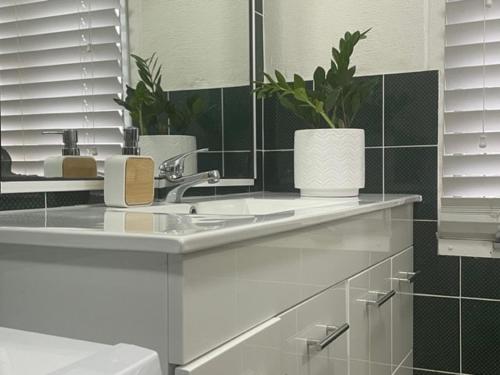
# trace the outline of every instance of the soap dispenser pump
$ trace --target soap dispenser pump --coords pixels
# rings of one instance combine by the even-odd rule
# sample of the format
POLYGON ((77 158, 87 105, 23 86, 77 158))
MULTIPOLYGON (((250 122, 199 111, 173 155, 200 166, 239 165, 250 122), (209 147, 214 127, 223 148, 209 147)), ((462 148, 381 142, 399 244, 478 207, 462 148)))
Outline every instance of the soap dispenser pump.
POLYGON ((124 128, 124 145, 122 149, 122 155, 116 155, 109 158, 105 161, 104 184, 104 198, 106 206, 117 207, 145 206, 153 204, 154 199, 154 162, 152 158, 147 156, 140 156, 139 139, 139 132, 137 128, 133 127, 124 128))
POLYGON ((51 135, 55 134, 62 135, 63 141, 62 155, 50 157, 44 160, 44 176, 50 178, 65 178, 69 179, 92 178, 97 178, 97 163, 94 157, 88 156, 80 156, 80 150, 78 146, 78 131, 75 129, 64 129, 66 130, 46 131, 41 133, 45 135, 51 135))

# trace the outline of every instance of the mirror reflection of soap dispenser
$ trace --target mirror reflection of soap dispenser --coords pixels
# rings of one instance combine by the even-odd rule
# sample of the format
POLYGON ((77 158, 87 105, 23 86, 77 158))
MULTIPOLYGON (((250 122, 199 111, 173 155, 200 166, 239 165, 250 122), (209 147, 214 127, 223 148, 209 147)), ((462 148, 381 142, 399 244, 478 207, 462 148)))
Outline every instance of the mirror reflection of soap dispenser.
POLYGON ((109 158, 105 161, 104 182, 104 198, 106 206, 117 207, 145 206, 153 204, 154 199, 154 181, 155 167, 153 159, 147 156, 140 156, 140 148, 138 147, 139 137, 138 129, 134 127, 129 127, 124 129, 124 146, 122 150, 122 155, 116 155, 109 158))
POLYGON ((78 131, 75 129, 65 129, 67 130, 47 131, 41 133, 45 135, 51 135, 55 134, 62 135, 63 143, 62 155, 50 157, 44 160, 44 176, 48 178, 65 178, 70 179, 93 178, 97 178, 97 163, 94 157, 88 156, 81 156, 79 147, 78 146, 78 131))

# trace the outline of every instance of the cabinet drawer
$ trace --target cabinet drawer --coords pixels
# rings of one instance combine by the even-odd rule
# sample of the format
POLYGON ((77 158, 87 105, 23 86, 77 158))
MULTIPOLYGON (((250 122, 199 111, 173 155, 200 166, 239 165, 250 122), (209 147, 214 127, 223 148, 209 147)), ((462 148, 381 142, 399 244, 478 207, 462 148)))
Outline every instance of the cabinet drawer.
POLYGON ((397 295, 393 298, 392 305, 392 326, 393 366, 393 370, 405 360, 404 366, 412 367, 410 352, 412 351, 413 345, 413 282, 418 278, 418 273, 413 272, 413 247, 392 258, 392 280, 393 288, 397 291, 397 295))
POLYGON ((342 283, 327 290, 292 309, 262 324, 200 358, 182 367, 176 367, 175 375, 218 375, 222 374, 235 375, 251 374, 262 375, 290 375, 294 374, 315 375, 346 375, 348 370, 347 355, 347 332, 349 328, 346 322, 346 285, 342 283))
POLYGON ((349 323, 351 327, 350 334, 350 359, 351 373, 358 375, 391 375, 391 300, 395 294, 391 284, 391 260, 389 259, 353 278, 348 281, 349 295, 349 323))

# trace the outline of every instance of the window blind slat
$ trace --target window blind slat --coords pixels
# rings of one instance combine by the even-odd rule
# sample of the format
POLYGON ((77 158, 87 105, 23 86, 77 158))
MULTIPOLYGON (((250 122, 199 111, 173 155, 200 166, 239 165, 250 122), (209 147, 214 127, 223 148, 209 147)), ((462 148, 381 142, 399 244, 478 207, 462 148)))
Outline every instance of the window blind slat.
POLYGON ((1 60, 3 55, 17 54, 25 52, 29 52, 51 50, 54 59, 57 61, 58 57, 56 49, 76 47, 84 47, 81 52, 90 54, 94 44, 105 44, 112 43, 119 44, 121 41, 119 32, 115 26, 92 29, 92 32, 84 30, 78 30, 31 36, 16 38, 0 39, 0 64, 2 64, 1 60))
POLYGON ((464 197, 471 198, 482 197, 486 198, 491 197, 500 197, 500 178, 486 178, 479 181, 477 179, 443 180, 443 195, 447 197, 464 197), (481 189, 477 189, 479 185, 481 189))
POLYGON ((446 47, 445 54, 445 68, 454 68, 474 66, 483 66, 483 54, 486 65, 491 65, 500 64, 500 42, 497 43, 487 43, 485 47, 485 54, 483 51, 483 44, 479 44, 463 46, 450 47, 446 47))
POLYGON ((97 128, 115 127, 122 128, 123 122, 121 111, 116 110, 107 112, 89 112, 63 113, 47 114, 25 115, 20 115, 2 116, 2 135, 7 132, 14 131, 19 131, 19 129, 33 130, 58 129, 75 129, 92 127, 97 128))
MULTIPOLYGON (((40 161, 52 156, 61 155, 63 143, 55 145, 28 145, 6 146, 4 147, 11 156, 13 160, 20 161, 40 161)), ((121 144, 86 144, 82 142, 80 144, 81 154, 85 155, 87 150, 92 150, 95 148, 97 151, 96 159, 103 160, 108 157, 114 155, 119 154, 121 150, 121 144)))
POLYGON ((68 98, 44 99, 38 99, 18 101, 4 101, 2 104, 2 113, 8 116, 13 115, 27 115, 50 114, 63 113, 107 111, 117 110, 120 108, 112 101, 118 95, 96 95, 94 96, 85 96, 68 98))
MULTIPOLYGON (((445 136, 444 143, 444 151, 446 154, 465 153, 467 154, 480 153, 485 150, 479 147, 478 136, 477 134, 449 134, 445 136)), ((488 144, 488 152, 496 153, 500 153, 500 133, 491 133, 487 134, 488 144)), ((500 176, 500 167, 497 172, 500 176)))
MULTIPOLYGON (((53 145, 60 145, 61 141, 60 135, 43 135, 41 130, 16 130, 18 131, 4 132, 2 135, 2 146, 14 146, 18 145, 19 138, 22 137, 24 144, 53 145)), ((122 132, 120 128, 99 128, 95 129, 89 128, 79 128, 79 137, 81 142, 83 143, 87 140, 93 141, 94 139, 98 139, 100 143, 106 143, 111 144, 116 143, 116 140, 121 138, 122 132)))
POLYGON ((37 83, 63 81, 68 81, 80 79, 91 78, 95 79, 100 78, 118 77, 122 74, 122 69, 118 60, 111 60, 109 61, 102 61, 91 63, 81 63, 61 65, 48 66, 32 68, 0 70, 0 93, 2 86, 18 84, 19 85, 37 83))
POLYGON ((96 11, 83 15, 75 14, 52 17, 34 20, 29 20, 20 22, 0 23, 0 39, 20 38, 44 34, 59 33, 65 31, 70 31, 81 30, 89 26, 93 28, 113 27, 120 26, 119 13, 112 9, 96 11))
POLYGON ((484 42, 491 43, 500 41, 500 19, 498 20, 492 20, 486 21, 486 28, 483 21, 466 24, 452 25, 446 26, 446 46, 455 46, 475 44, 481 44, 484 42))
POLYGON ((486 111, 483 117, 483 110, 478 111, 454 113, 445 113, 445 130, 447 133, 460 132, 481 132, 483 125, 483 118, 485 122, 484 127, 485 131, 488 132, 500 131, 500 111, 486 111))
POLYGON ((120 0, 52 0, 32 2, 20 1, 15 1, 9 0, 10 5, 2 7, 0 14, 0 23, 14 22, 19 21, 44 18, 69 14, 83 13, 87 10, 94 11, 108 9, 120 9, 120 0), (81 5, 85 3, 85 8, 81 5))
POLYGON ((121 91, 122 85, 116 77, 110 78, 102 78, 90 80, 78 80, 40 83, 32 84, 2 86, 0 93, 0 99, 3 101, 26 100, 50 98, 61 98, 79 96, 100 95, 113 94, 121 91))
POLYGON ((483 89, 460 90, 456 91, 448 91, 445 95, 445 111, 478 111, 483 110, 484 103, 487 110, 500 110, 500 88, 487 88, 485 91, 485 102, 483 102, 483 89))
POLYGON ((454 69, 450 69, 446 71, 446 90, 468 89, 481 88, 485 85, 488 87, 500 87, 500 64, 498 65, 486 66, 483 70, 483 66, 475 67, 470 67, 454 69))
POLYGON ((72 64, 79 63, 83 64, 114 60, 121 61, 121 52, 118 46, 114 43, 108 43, 110 44, 94 45, 92 49, 92 53, 86 53, 86 47, 81 47, 59 48, 50 50, 30 52, 20 53, 13 53, 6 55, 0 55, 0 70, 8 70, 51 66, 65 64, 72 64))
POLYGON ((466 1, 447 2, 446 7, 446 14, 447 24, 458 24, 482 21, 486 17, 487 20, 491 20, 500 19, 500 5, 494 2, 491 7, 484 9, 484 0, 468 0, 466 1))
POLYGON ((445 159, 446 162, 443 167, 443 175, 465 175, 469 174, 473 175, 494 174, 499 174, 498 166, 500 162, 500 155, 492 155, 488 156, 482 155, 477 155, 473 156, 446 156, 445 159))

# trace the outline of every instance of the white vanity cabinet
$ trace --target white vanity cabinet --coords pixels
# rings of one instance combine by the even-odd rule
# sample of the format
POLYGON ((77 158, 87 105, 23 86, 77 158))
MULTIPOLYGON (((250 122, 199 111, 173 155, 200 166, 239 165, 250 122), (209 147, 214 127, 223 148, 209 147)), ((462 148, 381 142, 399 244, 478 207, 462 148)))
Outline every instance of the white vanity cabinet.
POLYGON ((0 326, 15 328, 108 344, 130 343, 158 351, 164 375, 209 374, 248 375, 336 375, 391 374, 408 355, 412 346, 412 303, 411 296, 413 228, 413 203, 419 200, 418 196, 369 196, 360 200, 344 201, 328 206, 253 217, 216 217, 149 213, 150 219, 165 225, 151 232, 115 232, 98 225, 113 217, 105 207, 98 206, 27 212, 0 216, 0 326))
MULTIPOLYGON (((413 265, 413 248, 410 248, 396 256, 392 260, 392 278, 393 289, 397 292, 392 301, 392 358, 393 370, 395 370, 401 365, 408 367, 412 367, 413 331, 413 283, 418 279, 418 270, 414 270, 413 265)), ((399 375, 406 374, 405 369, 401 369, 396 373, 399 375)))
POLYGON ((278 316, 269 320, 219 348, 185 366, 179 367, 175 370, 175 375, 213 375, 228 374, 290 375, 294 374, 309 375, 348 375, 347 348, 347 338, 349 327, 346 314, 346 286, 344 282, 331 288, 278 316))
POLYGON ((328 289, 275 317, 270 319, 190 363, 175 369, 175 375, 214 375, 219 374, 242 375, 248 374, 263 375, 341 375, 346 374, 365 375, 380 375, 403 374, 407 369, 399 367, 404 362, 404 366, 411 366, 411 354, 413 343, 412 325, 413 321, 412 283, 414 279, 413 266, 413 249, 411 247, 328 289))
POLYGON ((395 297, 395 292, 391 287, 391 260, 389 259, 354 277, 348 281, 349 289, 349 322, 351 326, 350 339, 350 365, 354 374, 361 375, 380 375, 391 374, 391 299, 395 297))

